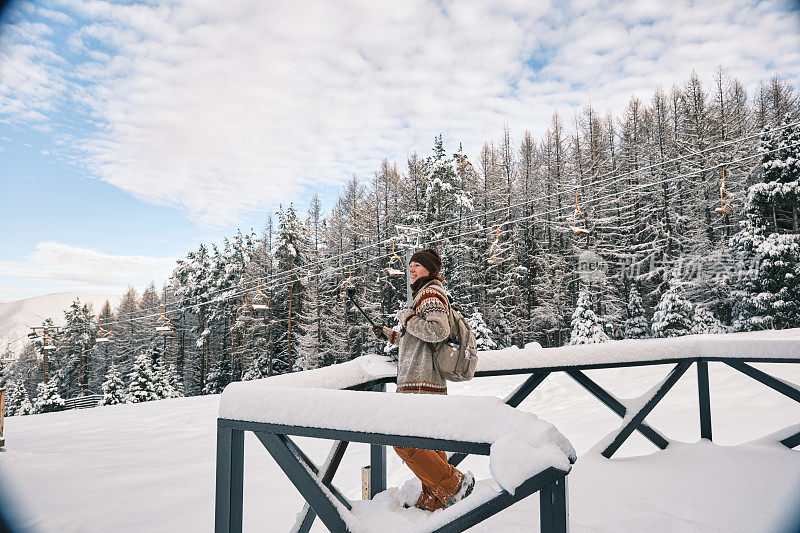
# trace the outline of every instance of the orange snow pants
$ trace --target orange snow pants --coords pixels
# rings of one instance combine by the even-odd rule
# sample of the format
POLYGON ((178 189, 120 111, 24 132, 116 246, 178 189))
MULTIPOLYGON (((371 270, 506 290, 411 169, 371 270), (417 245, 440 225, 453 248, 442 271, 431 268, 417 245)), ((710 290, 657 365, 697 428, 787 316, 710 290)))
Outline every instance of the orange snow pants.
POLYGON ((417 506, 430 511, 444 508, 446 502, 450 500, 460 487, 465 475, 448 463, 445 452, 421 449, 394 447, 396 453, 422 482, 422 492, 417 502, 417 506))

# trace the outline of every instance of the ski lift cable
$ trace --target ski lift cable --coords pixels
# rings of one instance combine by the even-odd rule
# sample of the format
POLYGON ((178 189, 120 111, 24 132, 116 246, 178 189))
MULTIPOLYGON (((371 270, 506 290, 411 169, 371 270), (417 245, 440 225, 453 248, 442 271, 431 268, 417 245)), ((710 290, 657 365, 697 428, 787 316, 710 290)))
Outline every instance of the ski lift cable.
MULTIPOLYGON (((754 138, 795 126, 800 125, 800 121, 798 121, 727 141, 690 154, 686 154, 670 159, 654 163, 616 175, 614 170, 595 177, 595 179, 609 177, 592 182, 593 187, 604 184, 609 185, 620 181, 626 177, 677 162, 754 138)), ((478 212, 463 217, 458 220, 420 226, 420 232, 430 232, 442 229, 449 226, 495 213, 557 196, 570 189, 566 189, 554 191, 550 194, 519 202, 510 206, 478 212)), ((384 239, 328 257, 324 258, 304 266, 308 268, 318 266, 355 254, 361 251, 377 247, 388 243, 391 239, 384 239)), ((274 281, 278 282, 292 274, 290 273, 279 273, 258 278, 254 281, 274 281)), ((180 303, 189 299, 191 297, 183 297, 175 303, 180 303)), ((214 301, 213 299, 198 305, 205 305, 214 301)), ((208 293, 212 295, 224 289, 208 293)), ((699 170, 691 173, 693 175, 701 172, 699 170)), ((251 286, 249 290, 255 288, 251 286)))
MULTIPOLYGON (((588 203, 595 204, 594 208, 600 208, 612 205, 611 201, 617 198, 618 194, 610 194, 588 203), (598 203, 598 201, 610 197, 609 201, 598 203)), ((314 273, 308 274, 308 278, 311 279, 345 270, 351 267, 346 264, 318 273, 314 273)), ((440 239, 434 240, 435 242, 476 233, 487 229, 482 227, 472 231, 466 231, 440 239)), ((358 261, 364 263, 387 258, 391 258, 392 254, 383 254, 358 261)), ((542 211, 534 215, 542 216, 546 214, 562 212, 570 207, 555 208, 548 211, 542 211)), ((502 224, 511 224, 515 222, 528 220, 536 216, 529 216, 527 217, 521 217, 503 222, 502 224)), ((273 285, 273 289, 278 289, 289 285, 293 282, 286 282, 273 285)), ((208 304, 209 302, 198 303, 185 308, 193 308, 208 304)), ((658 182, 643 184, 637 188, 647 187, 658 184, 658 182)), ((236 293, 232 293, 232 296, 246 294, 247 290, 236 293)), ((673 180, 682 176, 673 176, 665 181, 673 180)), ((553 221, 546 221, 550 225, 558 225, 553 221)), ((701 172, 708 169, 699 169, 695 172, 701 172)), ((675 193, 671 193, 669 197, 674 198, 675 193)), ((496 229, 499 237, 499 224, 496 229)), ((631 203, 629 207, 634 206, 631 203)))
MULTIPOLYGON (((173 308, 171 312, 190 310, 200 307, 224 301, 228 299, 248 294, 248 290, 244 290, 237 292, 229 292, 223 297, 218 297, 202 302, 190 305, 173 308)), ((158 317, 160 313, 153 313, 107 323, 108 324, 118 324, 133 323, 151 318, 158 317)), ((332 268, 319 273, 309 273, 307 278, 311 279, 322 276, 336 273, 351 268, 349 264, 332 268)), ((382 254, 370 258, 359 260, 359 264, 387 258, 392 254, 382 254)), ((295 282, 290 281, 271 286, 274 289, 279 289, 295 282)))
MULTIPOLYGON (((712 151, 718 150, 722 148, 770 133, 780 131, 800 124, 799 122, 783 125, 711 146, 703 150, 647 165, 624 173, 615 175, 613 170, 594 178, 609 178, 591 182, 593 187, 604 184, 609 185, 620 181, 627 177, 637 173, 647 171, 712 151)), ((457 221, 449 221, 420 227, 421 232, 432 232, 455 224, 482 217, 512 208, 518 207, 560 195, 569 189, 565 188, 544 196, 526 200, 504 207, 466 215, 457 221)), ((318 266, 349 256, 361 251, 377 247, 388 243, 391 239, 384 239, 332 256, 323 258, 305 266, 307 268, 318 266)), ((274 274, 256 279, 256 281, 270 281, 279 282, 287 277, 291 277, 292 272, 274 274)), ((195 306, 205 305, 214 301, 213 299, 195 306)), ((176 303, 182 302, 190 298, 185 296, 176 303)), ((702 171, 698 170, 687 175, 693 175, 702 171)), ((254 286, 250 286, 247 290, 253 290, 254 286)), ((216 293, 211 291, 210 295, 216 293)))
MULTIPOLYGON (((609 179, 602 179, 591 183, 592 187, 610 182, 615 182, 635 174, 687 159, 699 155, 750 139, 798 125, 800 125, 800 121, 790 124, 784 125, 768 130, 735 139, 709 147, 696 153, 684 154, 675 158, 654 163, 616 175, 614 170, 605 173, 594 177, 594 179, 604 178, 610 175, 609 179)), ((468 215, 457 221, 450 221, 421 227, 422 231, 429 232, 462 222, 474 218, 478 218, 512 208, 519 207, 538 201, 557 196, 565 192, 569 189, 557 190, 551 194, 526 200, 507 206, 468 215)))
MULTIPOLYGON (((670 159, 650 164, 619 174, 614 175, 616 171, 610 171, 594 178, 609 178, 591 182, 592 187, 604 184, 616 183, 632 175, 650 170, 722 148, 770 133, 782 130, 796 125, 800 125, 800 121, 794 123, 783 125, 767 130, 730 140, 691 154, 686 154, 670 159)), ((420 226, 421 233, 430 232, 467 221, 512 208, 523 206, 534 202, 558 196, 571 189, 571 185, 569 189, 557 190, 551 194, 534 198, 503 207, 470 214, 463 217, 458 220, 420 226)), ((325 264, 336 259, 342 258, 363 250, 389 243, 390 239, 383 239, 337 255, 321 259, 313 264, 306 265, 307 267, 325 264)), ((279 281, 288 275, 287 273, 281 273, 259 279, 279 281)), ((693 175, 701 171, 699 170, 686 175, 693 175)))
MULTIPOLYGON (((693 171, 632 187, 627 191, 633 191, 672 181, 683 177, 716 169, 726 165, 738 163, 780 150, 793 147, 800 145, 800 142, 787 147, 783 147, 763 153, 755 154, 731 161, 721 163, 710 167, 698 169, 693 171)), ((547 214, 558 213, 567 208, 563 207, 561 208, 554 208, 547 211, 541 211, 524 217, 520 217, 504 222, 503 224, 518 222, 533 219, 547 214)), ((607 198, 616 199, 619 195, 615 192, 589 200, 585 204, 592 204, 596 208, 608 207, 612 202, 601 202, 607 198)), ((455 238, 481 232, 487 229, 483 227, 475 230, 460 233, 456 235, 433 239, 427 242, 440 242, 451 238, 455 238)), ((669 198, 674 198, 675 193, 671 193, 669 198)))
MULTIPOLYGON (((736 160, 726 162, 709 167, 692 171, 684 174, 672 176, 664 179, 632 187, 627 191, 633 191, 673 181, 679 178, 698 173, 718 169, 725 165, 735 164, 759 157, 769 153, 789 148, 800 146, 800 142, 765 152, 749 155, 736 160)), ((506 223, 513 223, 520 222, 542 217, 544 215, 563 211, 565 207, 551 209, 550 211, 536 213, 505 222, 506 223)), ((460 233, 456 235, 431 239, 426 242, 431 243, 441 242, 447 239, 466 236, 481 232, 486 232, 484 227, 460 233)), ((611 193, 585 202, 585 205, 592 205, 597 204, 596 208, 607 204, 598 204, 602 200, 619 196, 615 193, 611 193)))
MULTIPOLYGON (((128 324, 163 316, 168 321, 174 332, 176 327, 171 323, 171 317, 164 316, 162 311, 164 306, 160 305, 160 312, 133 317, 125 319, 106 322, 108 326, 128 324)), ((172 312, 191 310, 196 308, 221 302, 237 296, 249 294, 246 290, 241 292, 227 293, 221 297, 217 297, 210 300, 199 303, 172 309, 172 312)), ((317 277, 336 273, 351 268, 349 265, 342 265, 316 274, 312 273, 308 275, 308 278, 313 279, 317 277)), ((358 262, 370 262, 391 257, 391 254, 382 254, 362 260, 358 262)), ((272 286, 273 289, 279 289, 292 283, 292 281, 272 286)), ((26 338, 27 334, 10 341, 11 343, 15 343, 26 338)))
MULTIPOLYGON (((794 147, 800 144, 796 143, 764 152, 749 155, 738 159, 676 175, 660 180, 635 186, 628 191, 639 190, 693 175, 746 161, 781 150, 794 147)), ((355 249, 322 259, 304 267, 318 266, 360 251, 388 243, 391 239, 385 239, 355 249)), ((548 214, 557 213, 565 209, 561 207, 535 213, 503 222, 508 224, 540 218, 548 214)), ((485 231, 485 227, 479 229, 464 231, 451 236, 431 239, 427 242, 440 242, 447 239, 462 237, 485 231)), ((618 181, 628 175, 679 160, 686 156, 673 159, 647 166, 615 177, 613 181, 618 181)), ((220 298, 213 298, 207 301, 187 306, 181 306, 173 309, 174 312, 188 310, 218 302, 220 298)), ((160 313, 140 316, 120 321, 109 322, 108 325, 136 322, 161 315, 160 313)), ((604 205, 601 200, 618 196, 616 192, 590 200, 585 203, 599 208, 604 205)), ((771 131, 777 131, 800 123, 799 122, 724 143, 724 145, 730 144, 749 138, 760 136, 771 131)), ((309 278, 315 278, 326 273, 334 273, 346 267, 341 266, 329 269, 324 272, 309 274, 309 278)), ((507 205, 506 207, 471 215, 462 219, 474 218, 508 209, 507 205)), ((274 275, 258 278, 258 282, 271 280, 280 281, 280 277, 286 277, 286 273, 280 273, 284 275, 274 275)), ((453 222, 419 228, 422 232, 440 228, 453 222)), ((366 260, 371 261, 391 257, 392 254, 382 254, 366 260)), ((229 296, 237 296, 246 294, 247 290, 230 293, 229 296)), ((512 206, 525 205, 533 200, 528 200, 512 206)), ((273 286, 273 288, 280 288, 289 284, 285 283, 273 286)), ((26 337, 21 336, 11 342, 16 342, 26 337)), ((719 145, 706 150, 718 149, 723 145, 719 145)), ((180 301, 188 299, 183 297, 180 301)))
MULTIPOLYGON (((796 146, 796 144, 762 153, 754 154, 708 167, 695 170, 652 182, 639 185, 628 190, 639 190, 676 180, 680 178, 699 173, 717 169, 724 165, 730 165, 753 159, 779 150, 796 146)), ((544 215, 562 212, 569 207, 562 207, 538 212, 531 215, 515 218, 504 223, 508 224, 544 217, 544 215)), ((611 193, 585 202, 585 204, 600 208, 607 205, 619 195, 611 193)), ((454 235, 437 239, 432 239, 427 242, 440 242, 448 239, 461 237, 485 231, 485 228, 481 227, 474 230, 464 231, 454 235)), ((388 257, 392 254, 382 254, 359 262, 368 262, 388 257)), ((325 273, 333 273, 349 268, 343 265, 326 271, 325 273)), ((185 309, 195 308, 212 302, 204 302, 183 308, 185 309)), ((316 278, 324 273, 311 273, 308 278, 316 278)), ((280 288, 290 283, 278 283, 274 288, 280 288)), ((243 294, 247 291, 232 294, 237 295, 243 294)), ((377 246, 377 242, 367 248, 377 246)), ((346 254, 338 254, 341 256, 346 254)))
MULTIPOLYGON (((800 146, 800 142, 763 153, 746 156, 737 160, 727 162, 703 169, 699 169, 686 174, 673 176, 653 182, 632 187, 630 190, 636 190, 672 181, 687 175, 712 170, 719 168, 723 165, 728 165, 738 163, 780 150, 793 147, 800 146)), ((544 215, 565 210, 562 206, 543 213, 541 212, 518 218, 507 222, 510 223, 520 222, 538 218, 544 215)), ((598 204, 599 201, 608 198, 614 198, 617 193, 612 193, 586 202, 586 204, 597 204, 597 208, 608 204, 598 204)), ((454 237, 461 237, 485 231, 484 227, 479 229, 463 232, 454 237)), ((443 238, 433 239, 427 242, 440 242, 453 237, 441 237, 443 238)))
MULTIPOLYGON (((668 177, 664 179, 632 187, 629 191, 639 190, 676 180, 683 177, 720 168, 722 166, 744 162, 771 153, 800 145, 800 142, 791 145, 774 149, 767 152, 753 154, 734 160, 695 170, 685 173, 668 177)), ((548 214, 563 212, 565 207, 539 212, 510 220, 504 223, 510 224, 540 218, 548 214)), ((485 231, 484 227, 473 230, 464 231, 455 235, 428 240, 428 242, 440 242, 448 239, 462 237, 485 231)), ((594 206, 598 208, 610 203, 601 201, 608 199, 612 199, 618 196, 615 192, 600 197, 586 201, 585 204, 594 206)), ((315 278, 324 274, 335 273, 349 267, 341 266, 318 273, 309 273, 309 278, 315 278)), ((189 310, 220 301, 212 299, 208 301, 178 308, 177 310, 189 310)), ((359 262, 368 262, 389 257, 392 254, 382 254, 359 262)), ((149 318, 155 315, 136 317, 126 321, 133 322, 149 318)), ((232 292, 230 296, 245 295, 248 291, 232 292)), ((272 288, 278 289, 290 283, 279 283, 272 288)), ((375 247, 378 243, 363 248, 375 247)), ((342 256, 347 254, 338 254, 342 256)))

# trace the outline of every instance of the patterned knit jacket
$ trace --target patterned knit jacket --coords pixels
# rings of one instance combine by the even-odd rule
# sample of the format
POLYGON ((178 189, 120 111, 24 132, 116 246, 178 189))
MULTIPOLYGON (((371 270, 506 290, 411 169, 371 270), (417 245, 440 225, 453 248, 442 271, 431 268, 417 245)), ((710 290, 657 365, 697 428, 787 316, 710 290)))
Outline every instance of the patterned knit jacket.
POLYGON ((433 279, 417 292, 413 302, 413 314, 409 309, 405 324, 404 332, 400 333, 385 327, 384 332, 390 341, 399 346, 397 385, 397 393, 447 394, 446 381, 434 367, 432 343, 442 342, 450 336, 449 315, 449 306, 444 287, 439 280, 433 279))

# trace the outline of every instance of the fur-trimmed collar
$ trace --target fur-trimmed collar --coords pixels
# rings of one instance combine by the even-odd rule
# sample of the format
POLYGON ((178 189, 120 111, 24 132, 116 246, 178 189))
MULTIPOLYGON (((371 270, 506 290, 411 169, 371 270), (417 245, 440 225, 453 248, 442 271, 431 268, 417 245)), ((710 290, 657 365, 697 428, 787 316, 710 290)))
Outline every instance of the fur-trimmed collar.
POLYGON ((435 280, 437 280, 444 284, 444 279, 438 275, 431 275, 419 278, 415 282, 411 284, 412 294, 412 298, 416 298, 416 296, 421 289, 429 283, 435 280))

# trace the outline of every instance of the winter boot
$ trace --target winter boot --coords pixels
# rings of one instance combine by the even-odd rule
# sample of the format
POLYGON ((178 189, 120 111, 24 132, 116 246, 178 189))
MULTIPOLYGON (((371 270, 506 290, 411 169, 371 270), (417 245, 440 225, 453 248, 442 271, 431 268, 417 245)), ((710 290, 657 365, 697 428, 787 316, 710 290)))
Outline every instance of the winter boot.
POLYGON ((471 471, 467 471, 458 490, 444 506, 449 507, 470 495, 475 485, 475 479, 473 474, 471 471))

